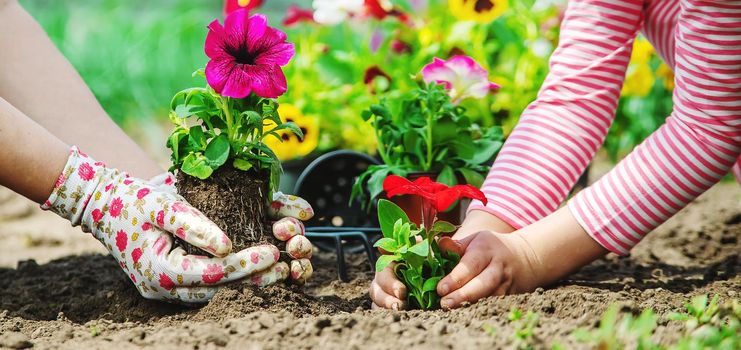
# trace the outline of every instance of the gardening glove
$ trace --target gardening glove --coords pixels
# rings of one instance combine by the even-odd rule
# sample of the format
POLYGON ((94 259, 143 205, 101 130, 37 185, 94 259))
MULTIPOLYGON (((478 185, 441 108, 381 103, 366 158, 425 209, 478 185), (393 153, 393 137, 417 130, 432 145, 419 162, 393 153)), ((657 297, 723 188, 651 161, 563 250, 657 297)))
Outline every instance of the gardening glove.
POLYGON ((172 175, 159 177, 162 185, 131 177, 126 173, 107 167, 102 162, 97 162, 73 147, 70 152, 70 156, 48 200, 42 205, 42 209, 50 210, 67 219, 75 226, 80 225, 85 232, 90 232, 106 247, 145 298, 193 303, 206 302, 218 291, 216 285, 249 276, 256 276, 260 271, 269 276, 281 276, 289 274, 287 265, 276 264, 280 254, 277 248, 271 245, 254 246, 231 255, 231 242, 217 226, 173 191, 165 188, 174 188, 172 175), (214 255, 213 257, 187 255, 182 248, 172 249, 173 241, 172 234, 214 255))
MULTIPOLYGON (((295 283, 303 284, 313 275, 313 267, 310 261, 313 251, 313 246, 305 236, 305 229, 302 222, 311 219, 315 213, 309 203, 300 197, 284 194, 280 192, 274 192, 272 200, 268 208, 268 214, 272 219, 277 219, 272 226, 273 234, 276 239, 286 242, 286 253, 291 257, 290 266, 284 262, 278 262, 269 269, 251 276, 250 280, 254 285, 265 286, 291 278, 295 283)), ((150 182, 164 191, 177 195, 177 188, 172 174, 164 173, 151 179, 150 182)))

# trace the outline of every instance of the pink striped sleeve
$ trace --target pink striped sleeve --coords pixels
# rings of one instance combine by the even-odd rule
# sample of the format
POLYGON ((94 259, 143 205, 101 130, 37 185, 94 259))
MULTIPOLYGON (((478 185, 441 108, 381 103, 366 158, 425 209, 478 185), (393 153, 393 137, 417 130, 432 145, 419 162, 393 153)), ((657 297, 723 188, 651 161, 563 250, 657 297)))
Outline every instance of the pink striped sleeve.
POLYGON ((568 205, 572 213, 593 238, 612 251, 621 254, 627 253, 644 235, 662 223, 729 172, 741 153, 741 1, 716 1, 680 0, 681 7, 675 31, 675 72, 674 111, 665 124, 606 175, 591 187, 579 193, 568 205))
POLYGON ((536 99, 523 114, 492 168, 482 188, 489 202, 486 206, 476 201, 468 209, 488 211, 517 228, 525 226, 551 213, 560 205, 603 141, 614 116, 626 69, 631 53, 633 40, 640 26, 644 0, 621 1, 601 0, 573 0, 569 2, 561 29, 560 43, 550 60, 550 72, 536 99))

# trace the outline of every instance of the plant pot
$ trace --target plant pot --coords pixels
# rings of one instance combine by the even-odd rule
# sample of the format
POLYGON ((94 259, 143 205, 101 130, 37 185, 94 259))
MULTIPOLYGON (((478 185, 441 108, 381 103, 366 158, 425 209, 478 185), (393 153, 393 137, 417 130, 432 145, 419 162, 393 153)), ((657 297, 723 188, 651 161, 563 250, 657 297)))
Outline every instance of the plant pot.
MULTIPOLYGON (((272 229, 268 223, 266 212, 269 190, 269 174, 238 170, 229 165, 225 165, 218 169, 207 180, 201 180, 179 171, 177 175, 177 186, 179 194, 223 230, 232 242, 233 253, 254 245, 264 243, 273 244, 285 252, 285 243, 278 240, 272 235, 272 229)), ((190 254, 204 255, 203 251, 177 238, 178 243, 190 254)))
MULTIPOLYGON (((422 207, 423 201, 421 197, 414 195, 400 195, 390 198, 389 200, 399 206, 408 216, 411 222, 414 222, 417 226, 421 226, 422 216, 422 207)), ((444 212, 437 212, 437 218, 455 225, 460 225, 465 217, 466 211, 470 203, 470 199, 463 199, 456 202, 453 207, 444 212)), ((407 179, 413 181, 422 177, 430 177, 434 182, 439 174, 431 173, 423 173, 411 173, 407 175, 407 179)))

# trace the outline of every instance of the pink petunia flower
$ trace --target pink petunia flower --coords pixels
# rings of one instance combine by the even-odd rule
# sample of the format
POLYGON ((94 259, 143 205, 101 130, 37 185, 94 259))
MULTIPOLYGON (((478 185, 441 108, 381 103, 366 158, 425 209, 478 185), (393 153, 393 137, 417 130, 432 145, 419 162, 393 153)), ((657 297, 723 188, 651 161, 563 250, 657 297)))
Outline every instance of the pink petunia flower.
POLYGON ((86 181, 88 181, 92 180, 95 174, 95 171, 89 163, 83 163, 78 169, 78 174, 80 178, 86 181))
POLYGON ((160 287, 161 287, 166 290, 172 290, 175 286, 174 282, 172 280, 169 276, 162 272, 159 276, 159 281, 160 287))
POLYGON ((216 264, 208 264, 202 275, 202 280, 206 283, 212 284, 220 281, 224 277, 224 273, 222 267, 216 264))
POLYGON ((426 83, 435 82, 443 85, 449 90, 454 102, 459 102, 464 99, 470 97, 481 99, 491 92, 498 90, 500 86, 488 80, 488 72, 479 64, 469 56, 456 55, 446 61, 438 58, 434 58, 433 62, 425 66, 422 71, 422 77, 426 83))
POLYGON ((208 84, 218 93, 224 96, 236 98, 245 98, 252 93, 265 98, 276 98, 287 91, 287 82, 281 67, 287 64, 294 55, 294 44, 286 42, 286 34, 279 30, 268 26, 266 16, 258 14, 250 16, 248 11, 244 9, 233 11, 226 19, 223 27, 216 19, 208 26, 209 30, 205 44, 205 53, 210 59, 205 68, 205 73, 208 84))
POLYGON ((115 197, 112 201, 110 205, 109 212, 111 216, 115 218, 119 216, 123 207, 123 203, 120 197, 115 197))
POLYGON ((125 231, 121 230, 120 229, 117 233, 116 238, 116 245, 119 250, 119 251, 123 252, 126 248, 128 240, 128 236, 125 231))

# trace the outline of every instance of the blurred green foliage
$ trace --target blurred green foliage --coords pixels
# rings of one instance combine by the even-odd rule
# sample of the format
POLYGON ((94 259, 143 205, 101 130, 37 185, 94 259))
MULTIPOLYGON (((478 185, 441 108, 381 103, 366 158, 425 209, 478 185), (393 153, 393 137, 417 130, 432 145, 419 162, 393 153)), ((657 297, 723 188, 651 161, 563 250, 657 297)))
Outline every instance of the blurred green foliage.
MULTIPOLYGON (((81 74, 105 109, 117 123, 126 125, 131 121, 154 118, 159 121, 166 121, 170 98, 177 92, 193 84, 192 72, 204 66, 207 61, 203 48, 207 31, 206 27, 213 19, 222 17, 222 0, 131 0, 127 1, 109 0, 20 0, 21 5, 38 21, 56 45, 81 74)), ((282 19, 282 10, 289 1, 283 0, 270 0, 264 10, 271 14, 274 23, 282 19)))

